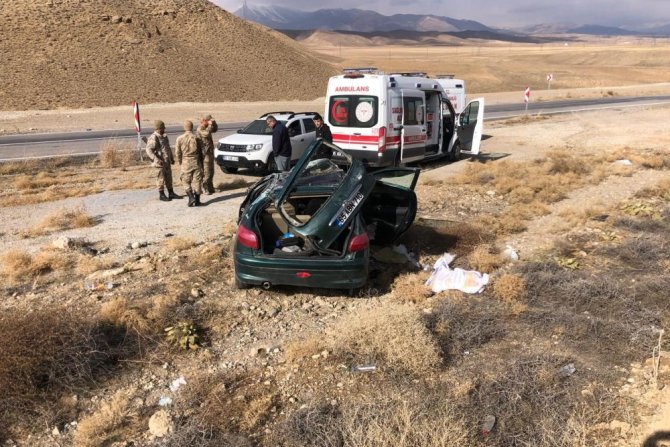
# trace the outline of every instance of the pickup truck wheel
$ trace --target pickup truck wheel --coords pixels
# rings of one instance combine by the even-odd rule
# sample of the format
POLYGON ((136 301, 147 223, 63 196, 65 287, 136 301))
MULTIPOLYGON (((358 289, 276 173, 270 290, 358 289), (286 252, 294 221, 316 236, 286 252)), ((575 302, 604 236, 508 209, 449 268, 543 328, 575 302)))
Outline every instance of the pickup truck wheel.
POLYGON ((220 168, 223 173, 227 173, 234 174, 238 172, 238 168, 236 167, 230 167, 220 166, 220 168))

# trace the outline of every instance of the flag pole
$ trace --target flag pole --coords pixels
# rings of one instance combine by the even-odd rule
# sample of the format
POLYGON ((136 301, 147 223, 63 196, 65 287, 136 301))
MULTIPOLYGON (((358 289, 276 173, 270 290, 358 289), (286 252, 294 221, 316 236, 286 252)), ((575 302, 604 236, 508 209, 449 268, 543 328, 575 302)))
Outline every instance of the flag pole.
POLYGON ((139 104, 135 101, 133 101, 134 122, 137 135, 137 149, 139 153, 140 159, 143 162, 143 155, 141 135, 141 128, 140 119, 139 104))

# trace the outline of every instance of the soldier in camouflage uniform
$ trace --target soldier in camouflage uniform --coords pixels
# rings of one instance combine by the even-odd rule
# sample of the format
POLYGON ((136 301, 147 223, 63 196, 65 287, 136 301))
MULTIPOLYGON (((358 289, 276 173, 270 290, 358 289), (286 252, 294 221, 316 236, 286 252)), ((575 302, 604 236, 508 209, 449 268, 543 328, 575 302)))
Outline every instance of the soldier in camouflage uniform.
POLYGON ((215 120, 214 121, 211 115, 207 115, 203 119, 197 131, 197 137, 201 144, 203 157, 203 190, 208 194, 212 194, 215 192, 213 183, 214 169, 214 146, 212 134, 218 131, 218 126, 215 120))
POLYGON ((165 124, 160 120, 155 122, 155 131, 148 139, 145 151, 152 162, 152 167, 156 168, 156 173, 157 185, 159 192, 159 199, 162 201, 169 201, 172 199, 182 198, 175 194, 173 188, 171 166, 174 162, 172 151, 170 147, 168 138, 165 132, 165 124), (164 192, 166 186, 168 193, 167 197, 164 192))
POLYGON ((186 193, 189 198, 188 207, 200 206, 200 196, 202 192, 202 156, 201 147, 192 131, 194 127, 192 121, 185 121, 184 126, 185 133, 176 139, 176 158, 181 168, 181 179, 186 189, 186 193))

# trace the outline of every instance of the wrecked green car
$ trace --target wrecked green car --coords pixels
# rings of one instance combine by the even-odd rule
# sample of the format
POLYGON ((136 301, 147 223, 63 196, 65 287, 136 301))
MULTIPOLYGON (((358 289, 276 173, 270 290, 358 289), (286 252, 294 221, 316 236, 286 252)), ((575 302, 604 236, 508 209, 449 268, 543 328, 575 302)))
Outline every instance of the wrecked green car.
POLYGON ((240 288, 258 285, 268 289, 275 285, 285 285, 354 290, 363 286, 367 280, 371 244, 387 244, 392 242, 410 227, 414 220, 417 209, 417 199, 414 190, 420 170, 416 168, 389 168, 369 173, 361 161, 355 159, 336 146, 318 139, 308 147, 290 172, 271 174, 250 187, 239 211, 239 224, 234 247, 235 284, 240 288))

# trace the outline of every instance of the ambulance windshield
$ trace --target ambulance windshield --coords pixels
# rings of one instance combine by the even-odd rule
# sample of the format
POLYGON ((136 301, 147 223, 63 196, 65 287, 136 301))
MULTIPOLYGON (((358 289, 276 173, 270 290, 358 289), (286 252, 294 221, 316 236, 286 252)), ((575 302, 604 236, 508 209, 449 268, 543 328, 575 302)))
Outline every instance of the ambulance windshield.
POLYGON ((375 126, 378 120, 378 98, 374 96, 342 95, 330 97, 329 110, 329 120, 331 125, 339 127, 362 128, 369 128, 375 126))

